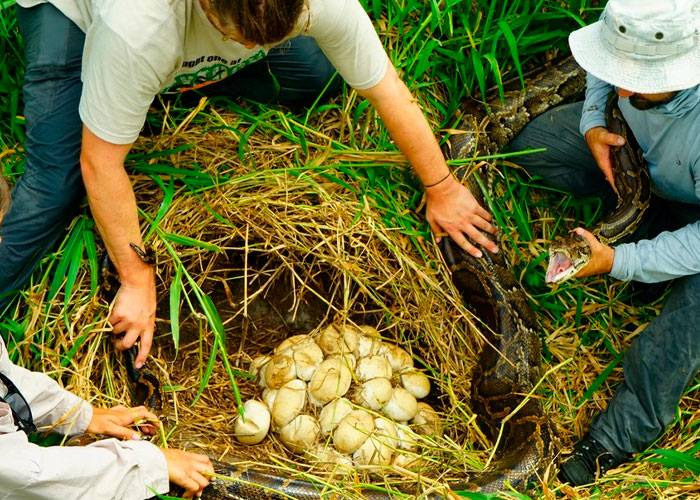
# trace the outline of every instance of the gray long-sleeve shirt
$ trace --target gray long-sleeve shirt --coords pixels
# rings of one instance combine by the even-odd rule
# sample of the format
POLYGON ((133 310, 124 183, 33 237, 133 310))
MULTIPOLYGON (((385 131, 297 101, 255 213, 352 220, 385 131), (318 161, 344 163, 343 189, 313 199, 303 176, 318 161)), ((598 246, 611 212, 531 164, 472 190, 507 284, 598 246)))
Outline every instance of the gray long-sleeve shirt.
MULTIPOLYGON (((665 199, 696 205, 700 205, 700 85, 682 91, 669 103, 644 111, 639 110, 631 106, 628 99, 620 99, 620 108, 642 149, 648 166, 654 193, 665 199)), ((664 232, 652 239, 615 246, 615 255, 611 276, 621 280, 634 280, 646 282, 657 282, 679 277, 700 273, 700 220, 671 232, 664 232)), ((580 127, 582 135, 595 126, 605 126, 604 110, 607 96, 612 89, 610 85, 589 74, 587 78, 587 87, 580 127)))
MULTIPOLYGON (((29 442, 25 433, 17 430, 9 405, 0 402, 0 499, 7 500, 86 500, 140 500, 154 496, 154 492, 165 493, 169 490, 167 465, 164 456, 156 446, 144 441, 121 441, 114 439, 103 440, 84 447, 41 447, 29 442)), ((90 404, 62 388, 45 374, 27 370, 11 363, 4 343, 0 337, 0 371, 14 383, 30 405, 36 426, 70 436, 84 433, 92 418, 92 408, 90 404)), ((0 382, 0 395, 6 395, 7 388, 0 382)))

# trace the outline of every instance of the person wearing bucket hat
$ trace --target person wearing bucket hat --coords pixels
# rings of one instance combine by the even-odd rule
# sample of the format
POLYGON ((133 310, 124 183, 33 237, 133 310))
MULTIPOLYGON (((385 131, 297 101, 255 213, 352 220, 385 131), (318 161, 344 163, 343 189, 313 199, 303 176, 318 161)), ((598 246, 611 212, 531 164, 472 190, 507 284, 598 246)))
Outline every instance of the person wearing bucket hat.
POLYGON ((600 243, 594 236, 581 228, 576 229, 592 246, 592 261, 577 276, 608 274, 620 280, 632 280, 652 285, 675 280, 661 312, 634 341, 623 358, 624 379, 606 409, 595 417, 589 429, 562 464, 558 479, 576 485, 588 484, 651 445, 674 419, 683 390, 700 368, 700 336, 696 330, 700 320, 700 122, 700 47, 698 27, 700 4, 692 0, 610 0, 599 21, 571 33, 569 41, 573 56, 587 72, 586 100, 558 107, 532 121, 510 144, 511 151, 545 147, 547 152, 522 156, 519 163, 531 173, 542 176, 551 185, 581 196, 600 196, 604 210, 611 211, 616 203, 609 152, 611 146, 624 144, 624 138, 606 131, 604 115, 606 99, 613 88, 619 95, 619 106, 644 153, 652 181, 653 198, 643 225, 626 242, 613 248, 600 243))

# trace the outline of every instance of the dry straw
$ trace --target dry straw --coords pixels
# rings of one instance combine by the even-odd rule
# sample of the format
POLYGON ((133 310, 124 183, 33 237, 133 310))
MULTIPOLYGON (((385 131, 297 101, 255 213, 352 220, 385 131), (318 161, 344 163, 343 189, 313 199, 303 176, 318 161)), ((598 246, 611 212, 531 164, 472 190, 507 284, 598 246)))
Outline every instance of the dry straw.
MULTIPOLYGON (((169 108, 152 115, 163 124, 153 137, 142 139, 129 166, 143 221, 143 230, 157 253, 159 283, 158 335, 149 365, 167 389, 164 413, 167 445, 203 451, 223 461, 237 460, 300 477, 314 477, 348 496, 362 483, 431 491, 450 479, 478 472, 491 457, 492 446, 477 427, 469 403, 470 374, 480 346, 479 322, 463 307, 432 240, 423 238, 419 215, 410 211, 416 192, 402 155, 374 147, 371 138, 384 132, 370 111, 355 116, 354 94, 307 117, 271 110, 248 113, 246 107, 230 106, 234 111, 204 102, 188 115, 178 116, 169 108), (429 371, 438 395, 434 401, 445 421, 445 436, 425 443, 423 469, 412 471, 402 469, 362 470, 348 478, 323 471, 292 455, 273 436, 257 447, 242 447, 231 435, 237 405, 229 374, 220 356, 211 367, 211 377, 202 389, 215 336, 204 310, 198 305, 193 282, 217 307, 227 336, 222 345, 232 372, 246 372, 253 356, 270 351, 286 335, 310 332, 331 321, 376 325, 385 339, 402 344, 429 371), (174 279, 184 283, 179 300, 179 347, 174 350, 169 300, 174 279), (376 197, 383 183, 392 187, 389 198, 376 197), (172 154, 150 158, 142 154, 175 149, 172 154), (183 169, 172 180, 163 167, 183 169), (181 277, 188 272, 192 283, 181 277)), ((634 308, 617 298, 625 289, 623 284, 593 280, 533 297, 549 358, 540 389, 531 396, 542 398, 560 432, 564 449, 586 430, 594 413, 604 408, 621 376, 619 364, 588 399, 586 392, 606 368, 659 309, 655 307, 634 308), (596 329, 606 333, 584 345, 580 340, 596 329)), ((44 345, 37 367, 60 379, 67 387, 103 406, 129 401, 127 378, 109 340, 106 303, 90 295, 90 272, 82 266, 69 301, 60 293, 48 304, 46 285, 31 286, 23 303, 30 305, 26 331, 35 332, 18 345, 26 351, 36 345, 44 345)), ((665 499, 697 494, 696 482, 688 482, 689 473, 646 462, 636 462, 606 476, 596 490, 563 488, 550 473, 531 495, 546 498, 631 498, 649 493, 665 499)), ((504 227, 503 247, 527 284, 528 263, 543 254, 558 217, 533 191, 530 218, 533 238, 526 242, 514 228, 504 227)), ((658 445, 688 452, 697 441, 697 393, 694 389, 683 401, 681 419, 658 445)), ((235 379, 243 399, 261 395, 253 382, 241 375, 235 379)), ((505 180, 496 184, 506 208, 519 201, 506 196, 505 180)))

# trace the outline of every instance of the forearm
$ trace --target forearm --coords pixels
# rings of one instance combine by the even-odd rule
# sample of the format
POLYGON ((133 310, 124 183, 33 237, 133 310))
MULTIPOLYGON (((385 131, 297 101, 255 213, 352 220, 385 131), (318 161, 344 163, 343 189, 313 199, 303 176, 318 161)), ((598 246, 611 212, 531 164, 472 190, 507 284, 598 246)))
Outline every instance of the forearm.
POLYGON ((695 222, 673 232, 664 232, 650 240, 642 240, 635 243, 623 244, 616 247, 615 256, 611 276, 623 280, 634 280, 652 283, 700 273, 700 222, 695 222))
POLYGON ((2 339, 0 339, 0 371, 8 377, 17 387, 27 401, 32 411, 34 422, 42 431, 44 427, 51 427, 54 432, 69 435, 81 434, 85 431, 92 417, 92 409, 89 404, 77 396, 59 386, 57 382, 41 372, 33 372, 12 363, 9 358, 2 339))
POLYGON ((392 138, 411 164, 424 185, 429 186, 438 182, 449 173, 449 169, 435 137, 420 107, 394 69, 390 63, 384 78, 376 87, 357 92, 362 96, 370 100, 377 110, 392 138))
POLYGON ((152 489, 161 494, 167 493, 169 487, 167 467, 163 453, 155 446, 148 442, 136 441, 121 442, 114 439, 99 441, 87 447, 40 447, 28 442, 25 434, 21 432, 0 435, 0 453, 3 458, 3 465, 0 469, 0 491, 8 498, 52 499, 61 498, 117 498, 125 500, 139 500, 153 497, 152 489))
POLYGON ((586 77, 586 89, 585 98, 580 125, 580 133, 585 136, 586 132, 595 127, 606 127, 605 114, 605 109, 608 95, 612 89, 611 85, 599 79, 589 73, 586 77))
POLYGON ((142 242, 138 220, 135 197, 127 174, 124 168, 124 159, 131 145, 120 146, 104 149, 100 147, 100 143, 88 129, 84 127, 83 140, 83 149, 81 155, 81 169, 92 214, 112 260, 119 274, 121 283, 138 286, 145 282, 151 271, 150 267, 142 261, 130 246, 131 243, 142 247, 142 242))
POLYGON ((476 257, 481 256, 481 251, 472 242, 482 245, 492 252, 497 252, 497 246, 481 232, 495 234, 496 228, 490 223, 491 215, 477 203, 470 191, 452 176, 432 131, 422 111, 403 82, 399 79, 393 66, 389 65, 386 75, 379 84, 358 93, 369 100, 378 111, 387 129, 397 145, 416 171, 426 189, 427 199, 426 218, 432 230, 439 240, 441 233, 446 233, 463 249, 476 257))

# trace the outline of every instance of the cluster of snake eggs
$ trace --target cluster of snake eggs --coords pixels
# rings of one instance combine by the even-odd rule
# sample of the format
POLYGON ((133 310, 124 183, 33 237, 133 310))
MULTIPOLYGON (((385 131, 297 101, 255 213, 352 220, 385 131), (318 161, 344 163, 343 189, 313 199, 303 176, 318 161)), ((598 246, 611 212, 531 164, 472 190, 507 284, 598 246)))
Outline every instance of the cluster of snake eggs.
POLYGON ((252 361, 251 370, 257 377, 259 386, 263 388, 262 401, 250 400, 244 404, 245 419, 237 417, 234 428, 237 439, 244 444, 256 444, 262 441, 271 427, 291 451, 313 457, 317 462, 344 466, 361 465, 395 465, 408 466, 415 464, 420 435, 438 435, 441 427, 437 413, 426 403, 417 401, 429 395, 430 381, 424 374, 414 368, 412 357, 402 348, 379 340, 377 330, 370 326, 330 325, 316 335, 298 335, 285 339, 270 356, 259 356, 252 361))

